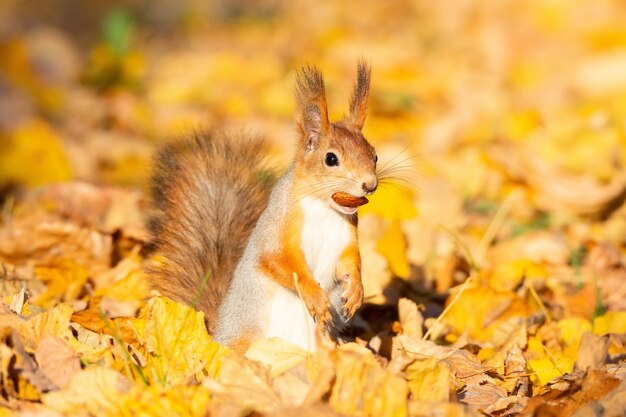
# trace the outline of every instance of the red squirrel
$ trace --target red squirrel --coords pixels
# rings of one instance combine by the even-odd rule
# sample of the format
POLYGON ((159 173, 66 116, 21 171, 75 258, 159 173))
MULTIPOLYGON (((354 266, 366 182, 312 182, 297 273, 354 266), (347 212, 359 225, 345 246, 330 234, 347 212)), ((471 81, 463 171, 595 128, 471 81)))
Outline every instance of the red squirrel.
POLYGON ((156 214, 149 225, 153 236, 152 245, 160 262, 148 270, 152 286, 164 295, 192 305, 205 313, 208 328, 217 341, 241 353, 258 338, 279 337, 308 350, 316 348, 316 324, 336 335, 362 304, 363 290, 357 231, 357 209, 378 186, 376 152, 363 135, 362 128, 367 114, 371 67, 360 60, 347 117, 335 122, 329 122, 323 76, 315 66, 302 66, 296 73, 296 97, 298 135, 294 161, 270 192, 271 185, 262 163, 264 143, 257 139, 198 133, 191 139, 164 148, 157 156, 152 191, 156 214))

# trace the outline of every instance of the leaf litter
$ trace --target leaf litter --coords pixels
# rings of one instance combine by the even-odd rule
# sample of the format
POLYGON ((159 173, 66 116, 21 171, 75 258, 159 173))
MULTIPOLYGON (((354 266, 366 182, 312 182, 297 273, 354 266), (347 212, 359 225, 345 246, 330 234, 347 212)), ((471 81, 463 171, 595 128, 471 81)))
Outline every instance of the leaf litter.
POLYGON ((624 5, 619 2, 471 1, 459 3, 369 2, 356 13, 341 2, 291 4, 272 0, 255 3, 218 1, 203 11, 193 1, 160 7, 91 7, 83 13, 94 25, 78 27, 61 10, 50 16, 14 1, 0 7, 5 19, 0 19, 0 263, 0 414, 102 416, 114 415, 493 416, 620 416, 626 414, 626 229, 625 56, 624 5), (199 127, 260 131, 273 143, 268 158, 277 168, 288 165, 293 134, 290 70, 305 59, 324 68, 331 103, 345 102, 355 60, 362 54, 373 62, 372 97, 365 133, 376 147, 386 178, 360 214, 360 235, 366 302, 355 318, 350 342, 338 346, 323 340, 314 354, 277 339, 258 341, 242 356, 212 341, 201 313, 151 292, 144 274, 148 241, 144 222, 150 208, 144 192, 151 154, 159 143, 199 127), (7 25, 27 16, 34 25, 7 25))

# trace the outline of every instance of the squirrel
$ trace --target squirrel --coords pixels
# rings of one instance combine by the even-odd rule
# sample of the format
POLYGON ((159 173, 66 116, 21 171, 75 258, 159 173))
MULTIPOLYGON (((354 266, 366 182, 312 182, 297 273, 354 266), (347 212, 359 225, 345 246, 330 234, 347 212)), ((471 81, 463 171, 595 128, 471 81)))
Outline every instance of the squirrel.
POLYGON ((336 338, 364 301, 357 231, 357 210, 378 187, 376 152, 361 132, 367 114, 371 68, 363 59, 357 64, 357 78, 349 105, 349 115, 336 122, 329 122, 323 75, 315 66, 303 65, 296 72, 295 92, 298 139, 293 163, 272 188, 271 176, 261 160, 265 145, 261 139, 195 132, 191 139, 166 146, 156 156, 152 188, 155 212, 148 225, 152 235, 150 246, 158 261, 148 272, 150 282, 161 294, 193 306, 205 314, 208 329, 216 341, 242 353, 258 338, 280 337, 310 351, 316 350, 316 324, 336 338))

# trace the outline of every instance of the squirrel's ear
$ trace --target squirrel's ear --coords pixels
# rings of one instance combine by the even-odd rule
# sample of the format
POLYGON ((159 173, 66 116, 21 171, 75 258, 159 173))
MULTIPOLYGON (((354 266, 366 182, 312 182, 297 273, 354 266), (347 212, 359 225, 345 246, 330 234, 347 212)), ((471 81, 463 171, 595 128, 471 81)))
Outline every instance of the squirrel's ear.
POLYGON ((323 78, 321 73, 316 67, 310 66, 303 66, 296 72, 296 99, 298 111, 298 124, 300 129, 304 147, 308 151, 314 150, 317 146, 322 136, 327 133, 329 126, 326 97, 323 78))
POLYGON ((370 79, 371 69, 369 65, 365 60, 361 59, 358 64, 357 79, 350 101, 350 112, 349 121, 351 125, 360 130, 363 126, 367 114, 369 93, 370 79))

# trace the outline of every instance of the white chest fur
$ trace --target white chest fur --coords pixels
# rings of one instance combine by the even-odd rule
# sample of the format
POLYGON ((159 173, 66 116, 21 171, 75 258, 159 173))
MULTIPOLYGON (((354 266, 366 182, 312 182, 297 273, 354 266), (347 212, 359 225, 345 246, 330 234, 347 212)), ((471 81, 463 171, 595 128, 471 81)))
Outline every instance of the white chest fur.
MULTIPOLYGON (((318 283, 327 291, 332 287, 335 281, 335 269, 338 261, 343 251, 349 243, 351 238, 349 225, 344 217, 317 199, 305 198, 300 203, 304 214, 301 245, 308 266, 318 283)), ((271 287, 271 296, 267 306, 267 320, 264 337, 279 337, 310 351, 315 350, 315 325, 304 304, 297 295, 278 284, 269 280, 271 287)))
POLYGON ((344 216, 317 199, 305 198, 300 202, 304 217, 301 241, 301 247, 304 253, 306 261, 313 275, 321 286, 326 290, 330 288, 334 281, 335 268, 342 253, 349 243, 351 238, 349 225, 344 216))

